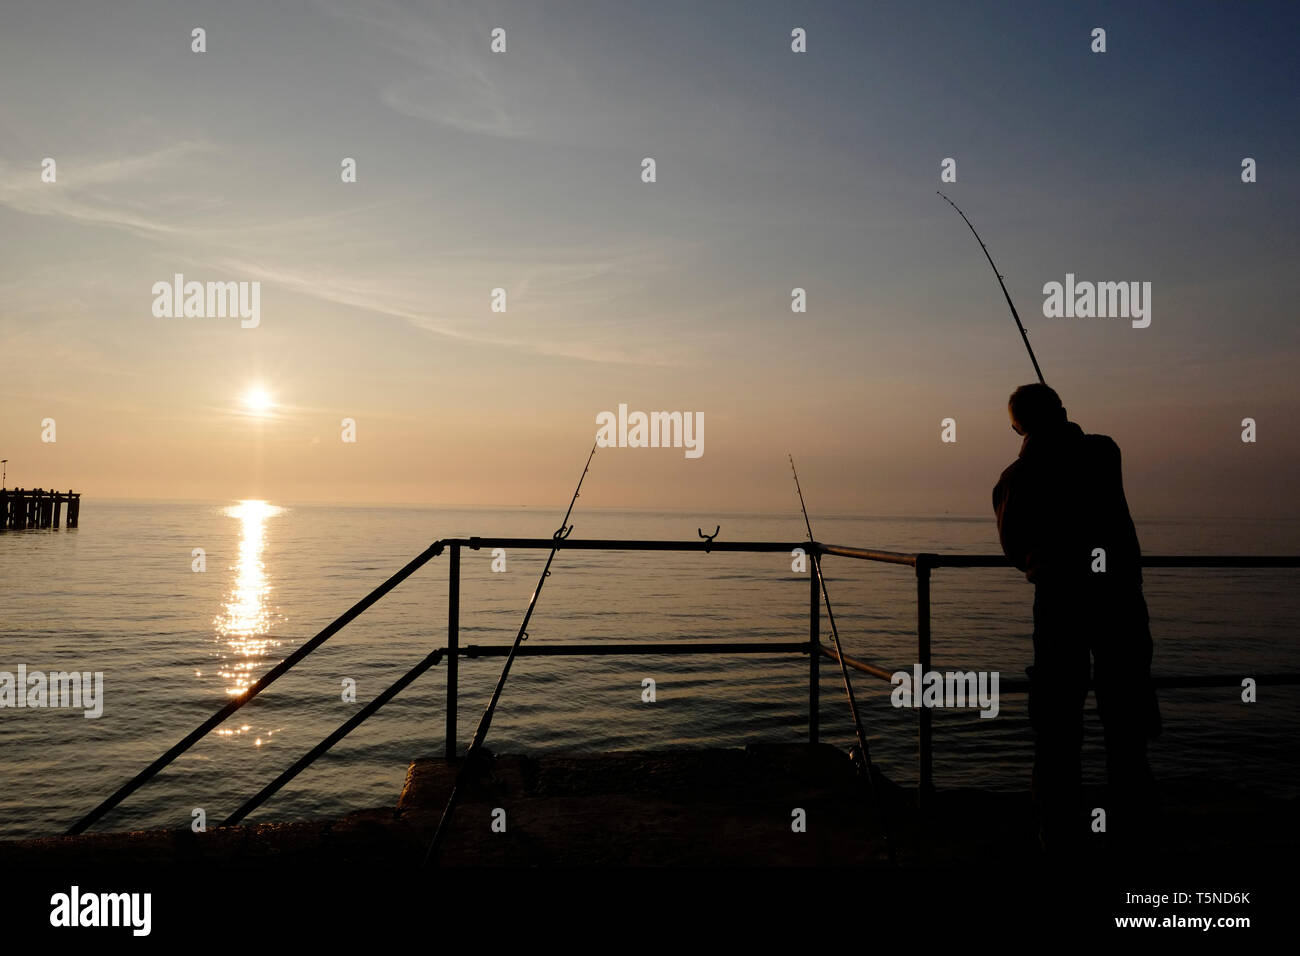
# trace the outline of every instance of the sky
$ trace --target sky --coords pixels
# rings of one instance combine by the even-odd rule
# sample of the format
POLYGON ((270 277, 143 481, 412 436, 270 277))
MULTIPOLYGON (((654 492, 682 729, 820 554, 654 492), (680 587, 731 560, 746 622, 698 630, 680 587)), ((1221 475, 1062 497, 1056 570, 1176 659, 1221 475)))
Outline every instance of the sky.
POLYGON ((1118 440, 1134 515, 1299 517, 1300 421, 1294 279, 1299 229, 1295 3, 412 3, 383 0, 7 4, 0 29, 0 447, 10 486, 72 488, 93 496, 562 507, 607 410, 680 411, 703 415, 704 449, 601 448, 582 494, 586 507, 788 511, 795 503, 785 454, 793 453, 815 512, 991 515, 990 488, 1020 448, 1004 410, 1010 390, 1035 377, 996 281, 970 231, 934 191, 941 188, 972 218, 1005 276, 1045 374, 1083 428, 1118 440), (1045 283, 1078 280, 1151 283, 1151 320, 1044 317, 1045 283), (231 317, 155 315, 155 282, 260 282, 257 327, 231 317), (1256 160, 1256 182, 1242 182, 1243 158, 1256 160), (805 289, 806 312, 791 311, 793 289, 805 289), (793 29, 806 31, 806 53, 791 50, 793 29), (946 158, 956 160, 956 182, 940 182, 946 158), (356 160, 356 182, 343 182, 343 160, 356 160), (490 49, 495 28, 505 30, 505 52, 490 49))

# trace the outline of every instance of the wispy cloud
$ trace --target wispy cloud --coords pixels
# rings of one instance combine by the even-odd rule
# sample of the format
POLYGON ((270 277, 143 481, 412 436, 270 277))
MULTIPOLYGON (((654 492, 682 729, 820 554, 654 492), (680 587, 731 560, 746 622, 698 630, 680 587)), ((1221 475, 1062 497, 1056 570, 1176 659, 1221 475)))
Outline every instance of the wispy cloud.
POLYGON ((209 200, 180 193, 158 196, 155 183, 166 174, 185 167, 208 148, 190 141, 130 156, 59 168, 56 184, 41 182, 38 170, 0 161, 0 205, 28 215, 56 217, 87 226, 119 229, 158 244, 175 269, 220 270, 304 296, 402 320, 430 334, 488 346, 588 361, 648 365, 676 364, 682 358, 648 332, 620 337, 618 321, 602 322, 631 276, 644 283, 671 268, 662 255, 644 244, 616 248, 516 251, 506 258, 518 279, 509 291, 515 302, 534 300, 533 320, 524 331, 508 332, 490 326, 485 287, 482 307, 430 305, 437 274, 447 277, 446 285, 463 284, 463 276, 499 273, 503 253, 462 249, 419 263, 396 254, 391 242, 370 243, 360 257, 354 253, 370 234, 365 219, 376 215, 381 222, 394 199, 288 218, 224 209, 215 221, 209 200), (338 234, 351 237, 341 249, 338 234))
POLYGON ((484 67, 491 27, 472 7, 443 10, 434 18, 424 10, 409 10, 388 0, 373 0, 363 3, 323 0, 318 4, 327 14, 360 24, 374 36, 398 67, 412 72, 386 83, 380 93, 381 102, 395 111, 411 117, 474 133, 505 137, 525 136, 534 130, 530 114, 522 108, 519 95, 509 95, 484 67))
MULTIPOLYGON (((543 355, 595 362, 651 366, 677 366, 689 360, 690 354, 673 339, 664 337, 661 324, 619 316, 613 305, 623 292, 625 275, 662 274, 672 267, 655 251, 639 248, 600 251, 577 250, 516 255, 511 265, 525 276, 508 289, 510 311, 503 315, 488 312, 488 285, 473 307, 460 302, 430 306, 430 289, 438 285, 429 276, 393 268, 364 276, 327 269, 241 257, 222 258, 215 266, 303 296, 402 320, 421 331, 462 341, 543 355)), ((455 256, 455 270, 487 273, 497 260, 468 253, 455 256)))
POLYGON ((153 203, 143 203, 111 194, 113 188, 124 185, 136 185, 161 171, 174 168, 204 148, 200 143, 182 142, 137 155, 78 164, 66 163, 58 166, 56 183, 46 183, 41 178, 41 167, 29 165, 21 166, 0 159, 0 204, 26 214, 56 216, 90 224, 115 226, 148 238, 174 238, 179 228, 166 220, 165 200, 153 203))

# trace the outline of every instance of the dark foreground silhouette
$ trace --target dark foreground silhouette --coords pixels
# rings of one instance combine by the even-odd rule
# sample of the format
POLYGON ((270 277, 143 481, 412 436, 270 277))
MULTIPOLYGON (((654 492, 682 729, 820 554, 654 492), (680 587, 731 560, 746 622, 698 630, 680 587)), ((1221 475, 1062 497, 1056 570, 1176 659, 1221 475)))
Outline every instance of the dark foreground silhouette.
POLYGON ((1073 854, 1103 817, 1105 830, 1121 841, 1136 843, 1149 828, 1153 788, 1147 760, 1146 741, 1159 734, 1159 713, 1150 676, 1152 642, 1142 584, 1139 544, 1123 490, 1120 449, 1108 436, 1087 434, 1068 418, 1057 394, 1045 384, 1018 387, 1008 404, 1014 430, 1025 436, 1018 458, 1003 472, 992 494, 1004 554, 1034 583, 1034 661, 1030 674, 1029 716, 1036 737, 1033 788, 1043 847, 1052 853, 1073 854), (1084 704, 1091 679, 1104 732, 1109 787, 1106 807, 1083 807, 1081 761, 1084 704))
MULTIPOLYGON (((469 786, 440 860, 442 866, 852 866, 892 873, 864 782, 846 753, 830 745, 768 743, 734 750, 632 751, 590 754, 496 755, 469 786), (493 826, 497 808, 504 808, 503 829, 493 826), (804 825, 794 826, 794 809, 805 811, 804 825)), ((89 868, 137 866, 164 873, 332 866, 340 878, 355 882, 372 867, 418 868, 461 763, 432 758, 413 761, 397 805, 354 812, 340 818, 298 822, 260 822, 193 833, 190 828, 58 836, 0 843, 0 872, 25 875, 45 870, 85 879, 89 868)), ((1208 779, 1162 780, 1162 814, 1146 852, 1137 857, 1119 851, 1111 833, 1088 833, 1079 872, 1115 871, 1131 890, 1152 870, 1215 876, 1215 885, 1240 889, 1240 874, 1260 873, 1270 860, 1290 858, 1300 851, 1300 818, 1293 799, 1272 798, 1208 779)), ((967 891, 980 882, 965 877, 1056 872, 1050 861, 1039 860, 1029 794, 945 788, 931 794, 927 809, 918 811, 916 787, 901 787, 878 775, 877 792, 887 808, 902 868, 960 874, 967 891)), ((1085 787, 1087 802, 1104 806, 1112 800, 1105 786, 1085 787)))

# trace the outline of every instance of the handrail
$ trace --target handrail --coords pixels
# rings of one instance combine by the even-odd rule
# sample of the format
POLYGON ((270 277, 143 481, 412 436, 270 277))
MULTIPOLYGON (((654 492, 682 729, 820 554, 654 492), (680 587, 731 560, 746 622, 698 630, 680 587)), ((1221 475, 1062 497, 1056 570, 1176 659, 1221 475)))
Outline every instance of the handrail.
MULTIPOLYGON (((804 541, 780 542, 754 541, 704 541, 657 539, 565 539, 558 542, 550 538, 502 537, 444 538, 444 544, 455 544, 475 550, 497 548, 548 550, 553 547, 577 550, 735 552, 760 553, 800 550, 864 560, 912 566, 924 561, 930 567, 1011 567, 1011 561, 1003 555, 914 552, 910 553, 804 541)), ((1300 567, 1300 555, 1141 555, 1140 562, 1143 567, 1170 568, 1271 568, 1300 567)))
POLYGON ((791 551, 797 549, 807 552, 810 547, 821 547, 808 541, 782 542, 648 539, 565 539, 505 537, 476 537, 447 539, 446 544, 456 544, 476 550, 487 548, 508 548, 540 550, 549 550, 554 547, 560 550, 685 551, 695 551, 703 553, 724 551, 753 553, 791 551))
POLYGON ((67 835, 79 834, 97 821, 213 729, 259 694, 267 687, 426 563, 444 550, 444 542, 439 540, 413 559, 269 671, 196 728, 77 822, 67 831, 67 835))
MULTIPOLYGON (((67 835, 81 834, 240 708, 446 548, 452 546, 452 591, 449 595, 449 644, 432 652, 225 820, 226 824, 238 822, 431 667, 446 657, 448 664, 448 747, 454 739, 456 688, 455 666, 457 659, 508 655, 512 645, 458 645, 459 550, 488 548, 769 553, 800 550, 813 555, 824 554, 914 567, 918 592, 917 614, 918 662, 929 671, 929 571, 941 567, 1009 567, 1011 562, 1003 556, 896 552, 808 542, 656 540, 495 537, 440 538, 193 730, 70 828, 67 835)), ((516 651, 523 656, 730 654, 768 654, 811 653, 809 742, 817 742, 817 659, 823 656, 839 661, 840 656, 818 640, 817 601, 813 598, 809 641, 734 641, 620 642, 520 645, 516 651)), ((1300 568, 1300 556, 1218 555, 1152 555, 1141 558, 1144 568, 1300 568)), ((1155 676, 1157 688, 1237 686, 1242 675, 1155 676)), ((921 797, 930 786, 930 710, 920 711, 921 797)), ((889 681, 893 672, 843 654, 844 666, 889 681)), ((1249 674, 1260 684, 1283 685, 1300 684, 1299 673, 1249 674)), ((1022 693, 1028 690, 1028 680, 1001 680, 999 693, 1022 693)))
MULTIPOLYGON (((822 553, 858 559, 906 565, 914 568, 916 580, 917 636, 917 662, 924 673, 932 670, 930 623, 931 571, 941 567, 1010 567, 1013 563, 1004 555, 964 555, 921 552, 910 554, 828 545, 816 545, 822 553)), ((1300 567, 1300 556, 1217 555, 1147 555, 1140 558, 1143 568, 1235 568, 1239 567, 1268 568, 1300 567)), ((933 715, 930 707, 918 708, 918 801, 924 805, 932 788, 933 715)), ((1241 675, 1208 675, 1201 677, 1170 677, 1153 679, 1158 687, 1239 686, 1241 675)), ((1270 675, 1252 675, 1257 682, 1277 684, 1300 683, 1291 673, 1270 675)), ((1011 680, 1000 684, 999 693, 1023 693, 1029 690, 1028 680, 1011 680)), ((844 664, 877 677, 882 677, 885 670, 858 662, 850 662, 846 655, 844 664)))
MULTIPOLYGON (((698 654, 721 654, 808 653, 808 641, 789 642, 773 641, 749 642, 745 641, 707 642, 702 641, 618 643, 612 642, 602 643, 525 644, 520 647, 518 653, 522 656, 608 656, 627 655, 668 656, 698 654)), ((470 645, 460 646, 460 655, 469 658, 506 655, 512 646, 508 644, 470 645)))
MULTIPOLYGON (((821 553, 857 559, 914 566, 922 559, 931 567, 1011 567, 1011 561, 1003 555, 982 554, 906 553, 863 549, 829 544, 818 545, 821 553)), ((1143 567, 1162 568, 1192 567, 1203 568, 1234 568, 1300 567, 1300 556, 1220 555, 1142 555, 1139 560, 1143 567)))
POLYGON ((259 806, 339 741, 372 715, 426 671, 437 664, 447 651, 440 647, 428 655, 418 664, 382 692, 254 796, 223 821, 222 826, 233 826, 259 806))

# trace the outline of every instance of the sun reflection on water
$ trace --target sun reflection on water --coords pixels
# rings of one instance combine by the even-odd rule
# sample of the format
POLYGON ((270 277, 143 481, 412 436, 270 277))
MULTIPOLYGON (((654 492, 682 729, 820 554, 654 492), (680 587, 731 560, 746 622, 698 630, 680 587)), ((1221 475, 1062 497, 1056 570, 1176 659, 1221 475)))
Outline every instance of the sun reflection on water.
POLYGON ((234 573, 234 580, 225 600, 222 612, 213 623, 224 648, 220 655, 219 676, 227 682, 226 693, 231 696, 241 695, 256 680, 255 672, 279 643, 269 634, 276 615, 269 603, 271 588, 263 555, 266 519, 282 514, 283 509, 261 500, 242 500, 236 505, 225 508, 223 514, 241 521, 241 533, 237 562, 230 568, 234 573))

